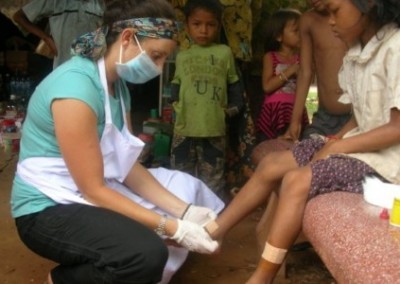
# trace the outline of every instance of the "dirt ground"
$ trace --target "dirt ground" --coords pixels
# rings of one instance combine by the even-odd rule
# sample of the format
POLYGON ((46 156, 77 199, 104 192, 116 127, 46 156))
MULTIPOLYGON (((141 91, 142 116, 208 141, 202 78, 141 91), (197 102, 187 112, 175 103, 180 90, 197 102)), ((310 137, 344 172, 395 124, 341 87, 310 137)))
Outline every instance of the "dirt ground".
MULTIPOLYGON (((261 216, 262 210, 261 208, 248 217, 229 233, 223 244, 221 253, 213 256, 190 254, 185 264, 174 277, 170 284, 228 284, 244 283, 255 269, 258 259, 255 236, 255 227, 261 216)), ((43 283, 49 270, 57 264, 40 257, 31 252, 21 243, 16 232, 13 220, 10 215, 9 197, 17 156, 6 156, 0 152, 0 284, 20 284, 43 283)), ((300 284, 335 283, 315 252, 311 248, 296 252, 290 252, 288 256, 286 275, 280 275, 274 283, 278 284, 291 283, 300 284)))

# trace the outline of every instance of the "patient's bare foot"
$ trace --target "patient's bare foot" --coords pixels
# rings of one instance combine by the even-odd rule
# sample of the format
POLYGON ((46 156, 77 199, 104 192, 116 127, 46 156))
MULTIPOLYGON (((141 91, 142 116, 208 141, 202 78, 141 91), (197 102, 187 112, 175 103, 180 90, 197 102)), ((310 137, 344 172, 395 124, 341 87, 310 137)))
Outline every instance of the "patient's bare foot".
POLYGON ((204 227, 207 232, 213 240, 216 240, 219 244, 219 248, 212 254, 216 254, 220 253, 221 249, 221 247, 223 239, 222 237, 218 237, 216 233, 217 229, 218 231, 219 226, 216 221, 211 221, 204 227))
POLYGON ((211 237, 213 237, 215 232, 219 227, 219 225, 214 221, 210 221, 205 227, 205 229, 211 237))

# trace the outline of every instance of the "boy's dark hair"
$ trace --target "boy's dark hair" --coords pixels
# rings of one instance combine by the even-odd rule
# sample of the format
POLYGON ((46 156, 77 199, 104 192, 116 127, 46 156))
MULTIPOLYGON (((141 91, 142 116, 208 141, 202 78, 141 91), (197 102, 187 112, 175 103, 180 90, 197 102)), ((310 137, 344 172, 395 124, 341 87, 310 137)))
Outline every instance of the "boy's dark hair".
POLYGON ((266 37, 264 43, 264 51, 266 52, 279 50, 281 43, 276 39, 281 35, 282 35, 285 27, 288 22, 293 20, 298 21, 300 17, 301 13, 297 10, 293 9, 281 9, 276 12, 268 19, 268 23, 266 27, 266 37))
POLYGON ((351 0, 354 5, 364 14, 368 14, 371 20, 375 22, 380 27, 386 24, 391 23, 396 23, 400 27, 400 0, 374 0, 372 7, 369 0, 351 0))
POLYGON ((109 26, 109 31, 106 38, 107 44, 108 45, 112 44, 115 41, 119 34, 118 32, 111 32, 111 27, 114 22, 128 19, 145 17, 164 18, 174 20, 176 20, 175 12, 172 6, 168 1, 164 0, 128 0, 130 1, 122 0, 106 0, 106 7, 103 18, 104 25, 109 26))
POLYGON ((221 22, 223 10, 223 7, 218 0, 189 0, 186 4, 183 10, 185 15, 186 19, 197 9, 202 9, 214 14, 218 21, 221 22))

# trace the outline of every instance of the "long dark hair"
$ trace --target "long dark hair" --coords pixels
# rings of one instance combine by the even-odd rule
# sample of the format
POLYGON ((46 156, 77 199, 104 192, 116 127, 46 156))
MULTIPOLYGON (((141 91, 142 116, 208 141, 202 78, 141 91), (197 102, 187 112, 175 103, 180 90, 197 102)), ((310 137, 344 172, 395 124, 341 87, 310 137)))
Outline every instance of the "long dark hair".
POLYGON ((281 9, 276 12, 270 17, 266 26, 266 37, 264 43, 264 52, 274 51, 278 51, 280 47, 281 43, 276 39, 282 35, 285 27, 288 22, 293 20, 298 21, 300 17, 301 13, 297 10, 293 9, 281 9))
POLYGON ((354 5, 364 14, 369 15, 370 19, 376 23, 380 27, 385 25, 389 23, 395 23, 400 28, 400 0, 374 0, 372 5, 369 4, 372 3, 368 0, 351 0, 354 5))
POLYGON ((184 9, 184 13, 187 20, 195 10, 200 8, 214 14, 219 23, 220 22, 221 22, 223 10, 223 7, 218 0, 189 0, 185 5, 184 9))
POLYGON ((111 27, 114 22, 128 19, 145 17, 164 18, 174 20, 176 19, 175 12, 172 6, 168 1, 164 0, 105 0, 106 6, 103 18, 104 25, 108 26, 110 31, 107 35, 106 40, 108 46, 114 43, 119 34, 118 32, 111 32, 111 27))

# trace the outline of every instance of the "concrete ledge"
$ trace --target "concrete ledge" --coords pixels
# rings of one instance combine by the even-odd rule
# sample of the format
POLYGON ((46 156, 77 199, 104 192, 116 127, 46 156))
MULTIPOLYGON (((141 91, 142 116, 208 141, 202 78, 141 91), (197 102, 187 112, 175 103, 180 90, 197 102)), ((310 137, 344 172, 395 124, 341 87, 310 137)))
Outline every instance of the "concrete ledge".
POLYGON ((336 192, 318 196, 311 200, 306 207, 302 230, 338 283, 350 283, 354 284, 377 283, 381 284, 388 283, 400 283, 400 229, 389 225, 388 220, 382 220, 379 216, 381 209, 365 202, 362 195, 342 192, 336 192))

